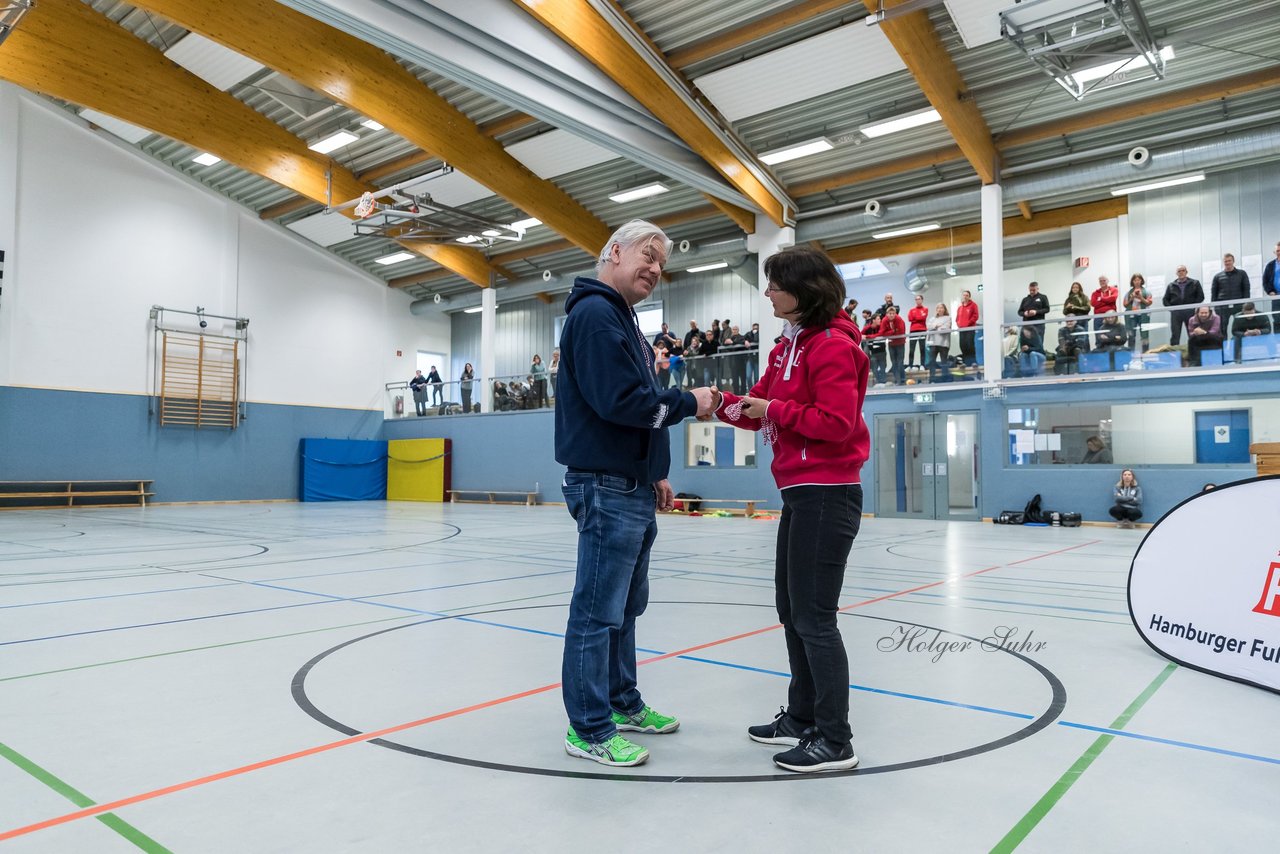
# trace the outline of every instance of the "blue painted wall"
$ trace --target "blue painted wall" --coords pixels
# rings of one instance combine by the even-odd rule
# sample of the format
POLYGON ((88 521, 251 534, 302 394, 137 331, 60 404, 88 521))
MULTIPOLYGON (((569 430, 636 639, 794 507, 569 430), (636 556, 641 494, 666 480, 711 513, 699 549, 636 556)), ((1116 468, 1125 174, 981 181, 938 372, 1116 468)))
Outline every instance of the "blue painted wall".
POLYGON ((150 398, 143 396, 7 387, 0 387, 0 480, 21 480, 146 478, 154 480, 155 502, 290 499, 298 498, 300 463, 299 441, 304 437, 378 439, 383 420, 381 411, 341 409, 249 403, 246 418, 236 430, 160 427, 148 413, 150 398))

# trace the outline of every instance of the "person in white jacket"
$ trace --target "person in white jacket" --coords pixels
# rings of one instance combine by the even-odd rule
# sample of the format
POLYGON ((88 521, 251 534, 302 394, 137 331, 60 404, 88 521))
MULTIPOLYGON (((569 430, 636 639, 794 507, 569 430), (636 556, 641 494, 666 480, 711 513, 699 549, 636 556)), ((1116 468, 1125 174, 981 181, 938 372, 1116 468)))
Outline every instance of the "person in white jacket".
POLYGON ((952 320, 946 302, 940 302, 935 308, 934 315, 928 322, 929 333, 927 337, 929 352, 926 359, 930 372, 930 382, 949 381, 951 376, 946 364, 949 355, 952 327, 952 320))

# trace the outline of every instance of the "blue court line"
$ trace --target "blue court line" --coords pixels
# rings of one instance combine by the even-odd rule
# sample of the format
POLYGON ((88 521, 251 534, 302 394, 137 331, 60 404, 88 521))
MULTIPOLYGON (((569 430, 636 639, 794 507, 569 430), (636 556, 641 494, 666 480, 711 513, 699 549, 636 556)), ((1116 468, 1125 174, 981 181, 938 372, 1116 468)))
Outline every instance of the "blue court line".
POLYGON ((224 583, 173 588, 159 590, 139 591, 122 594, 115 594, 44 601, 0 606, 0 610, 13 609, 80 602, 93 601, 176 592, 183 592, 193 590, 200 590, 234 586, 237 582, 224 583))
POLYGON ((1186 748, 1228 756, 1236 758, 1240 758, 1272 764, 1280 765, 1280 758, 1274 758, 1176 740, 1144 735, 1128 731, 1088 725, 1059 720, 1058 724, 1062 726, 1116 736, 1186 748))

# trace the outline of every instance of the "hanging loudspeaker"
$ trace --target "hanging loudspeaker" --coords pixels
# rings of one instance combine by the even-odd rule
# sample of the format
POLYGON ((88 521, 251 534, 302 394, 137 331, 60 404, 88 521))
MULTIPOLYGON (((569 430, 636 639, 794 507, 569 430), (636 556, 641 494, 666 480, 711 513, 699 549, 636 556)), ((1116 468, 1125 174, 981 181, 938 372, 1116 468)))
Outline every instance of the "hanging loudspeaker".
POLYGON ((866 203, 864 210, 865 214, 875 218, 879 218, 883 216, 883 209, 882 205, 878 200, 872 199, 866 203))
POLYGON ((1146 147, 1140 146, 1135 146, 1128 154, 1128 162, 1133 166, 1138 167, 1146 165, 1149 161, 1151 156, 1149 151, 1146 147))
POLYGON ((434 303, 438 305, 443 301, 442 294, 436 293, 433 297, 434 303))
POLYGON ((550 282, 553 277, 552 272, 548 269, 544 269, 542 272, 542 278, 544 282, 550 282))
POLYGON ((689 240, 685 239, 680 241, 678 245, 678 250, 682 253, 686 253, 690 251, 691 245, 689 240))

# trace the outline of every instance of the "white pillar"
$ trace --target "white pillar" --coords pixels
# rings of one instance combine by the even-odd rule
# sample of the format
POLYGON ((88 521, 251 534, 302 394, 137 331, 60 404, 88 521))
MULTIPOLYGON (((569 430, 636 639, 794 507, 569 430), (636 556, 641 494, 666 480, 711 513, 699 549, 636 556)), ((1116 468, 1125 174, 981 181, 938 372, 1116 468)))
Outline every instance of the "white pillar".
POLYGON ((493 412, 493 384, 496 367, 496 290, 492 285, 482 290, 480 365, 480 374, 482 387, 477 399, 480 404, 482 412, 493 412))
POLYGON ((777 226, 765 214, 756 214, 755 232, 747 236, 747 247, 749 252, 757 253, 758 285, 757 315, 760 325, 760 337, 758 355, 758 377, 763 377, 768 363, 768 356, 773 346, 773 339, 781 333, 783 321, 773 316, 772 304, 763 292, 769 283, 764 272, 764 263, 772 254, 795 245, 795 231, 793 227, 777 226))
POLYGON ((1003 220, 1002 187, 998 184, 988 184, 981 188, 982 285, 983 289, 980 307, 981 324, 984 332, 983 358, 984 362, 984 376, 986 380, 996 380, 1002 378, 1003 364, 1002 344, 1003 298, 1002 278, 1003 268, 1003 220))
POLYGON ((0 82, 0 249, 5 251, 4 275, 0 282, 0 386, 16 381, 12 374, 15 355, 12 351, 14 338, 13 319, 16 315, 17 297, 16 278, 19 259, 16 254, 16 230, 18 195, 17 189, 20 131, 18 88, 12 84, 0 82))

